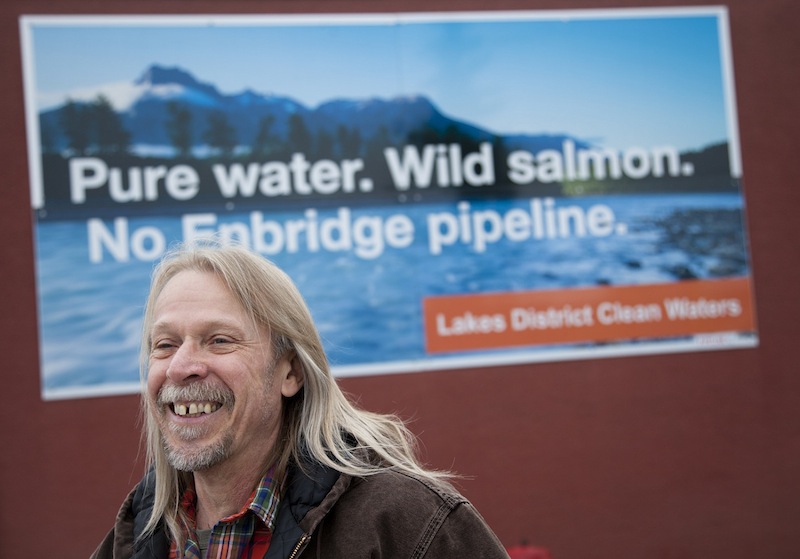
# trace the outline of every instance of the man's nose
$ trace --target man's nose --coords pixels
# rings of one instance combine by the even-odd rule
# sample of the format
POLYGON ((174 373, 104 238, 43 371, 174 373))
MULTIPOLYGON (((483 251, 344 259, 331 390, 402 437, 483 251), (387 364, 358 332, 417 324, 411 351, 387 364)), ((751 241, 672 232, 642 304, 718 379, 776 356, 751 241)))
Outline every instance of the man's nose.
POLYGON ((208 365, 204 358, 202 350, 197 343, 190 340, 185 340, 179 347, 172 357, 166 374, 169 379, 176 383, 181 383, 206 377, 208 374, 208 365))

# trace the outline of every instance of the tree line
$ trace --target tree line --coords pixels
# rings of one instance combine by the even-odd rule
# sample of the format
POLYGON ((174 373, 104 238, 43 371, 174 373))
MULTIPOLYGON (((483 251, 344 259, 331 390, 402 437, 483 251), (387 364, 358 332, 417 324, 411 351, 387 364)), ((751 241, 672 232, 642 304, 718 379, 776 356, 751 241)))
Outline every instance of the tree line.
MULTIPOLYGON (((392 138, 385 125, 379 126, 372 138, 365 138, 358 128, 340 125, 333 132, 321 128, 313 133, 302 114, 295 113, 289 116, 284 134, 279 134, 275 115, 260 116, 249 142, 237 137, 237 130, 225 112, 216 110, 203 114, 193 113, 187 105, 174 101, 167 103, 163 118, 164 132, 177 158, 193 158, 198 140, 208 148, 209 155, 224 158, 242 154, 275 160, 287 159, 300 150, 312 159, 335 159, 359 157, 369 160, 377 158, 382 160, 383 148, 404 144, 423 145, 427 143, 459 143, 467 150, 477 149, 479 141, 452 124, 441 131, 424 125, 403 139, 392 138)), ((56 131, 51 128, 57 126, 63 139, 60 146, 75 155, 119 155, 132 152, 132 135, 126 128, 122 117, 115 111, 108 98, 101 94, 88 103, 68 99, 60 111, 57 121, 42 122, 41 139, 43 152, 52 153, 59 151, 56 131)), ((496 146, 503 145, 499 137, 492 139, 496 146)))

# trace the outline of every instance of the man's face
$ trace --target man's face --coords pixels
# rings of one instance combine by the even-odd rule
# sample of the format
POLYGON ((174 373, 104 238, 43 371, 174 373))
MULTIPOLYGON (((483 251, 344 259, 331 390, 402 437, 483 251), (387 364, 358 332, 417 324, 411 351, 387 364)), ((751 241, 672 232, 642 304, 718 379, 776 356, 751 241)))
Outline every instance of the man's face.
POLYGON ((268 330, 255 324, 226 287, 214 274, 183 270, 169 281, 155 301, 147 386, 152 412, 157 420, 170 462, 179 470, 200 471, 222 464, 237 468, 260 468, 276 441, 281 414, 281 396, 294 396, 303 382, 292 368, 291 356, 283 356, 276 361, 272 352, 268 330))

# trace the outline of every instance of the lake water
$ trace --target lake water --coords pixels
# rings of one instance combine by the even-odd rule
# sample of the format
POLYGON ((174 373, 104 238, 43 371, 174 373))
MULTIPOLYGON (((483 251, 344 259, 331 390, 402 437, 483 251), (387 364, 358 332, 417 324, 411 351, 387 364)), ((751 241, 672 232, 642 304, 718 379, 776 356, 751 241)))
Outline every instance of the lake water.
MULTIPOLYGON (((421 299, 429 295, 551 289, 605 285, 643 284, 748 275, 749 265, 742 216, 742 197, 736 194, 692 195, 592 196, 555 202, 587 209, 603 204, 612 210, 618 227, 611 235, 498 241, 479 253, 473 243, 457 241, 432 255, 427 230, 430 215, 457 214, 456 203, 358 208, 350 210, 352 219, 367 215, 377 219, 402 214, 412 222, 416 233, 412 244, 399 248, 386 247, 378 258, 361 258, 352 251, 286 251, 269 256, 293 277, 309 303, 334 367, 373 366, 378 370, 388 364, 432 359, 425 353, 421 299)), ((37 267, 43 392, 136 382, 138 378, 138 349, 142 312, 153 261, 118 262, 105 250, 99 263, 90 262, 87 219, 71 221, 44 221, 37 224, 37 267)), ((170 242, 182 239, 181 216, 128 218, 129 233, 148 226, 170 242)), ((513 209, 530 211, 530 200, 524 199, 471 202, 471 211, 492 211, 501 216, 513 209)), ((218 216, 218 223, 250 222, 249 213, 228 212, 218 216)), ((265 214, 264 218, 278 222, 303 217, 303 211, 265 214)), ((317 210, 318 220, 335 217, 336 208, 317 210)), ((110 228, 113 217, 104 216, 104 223, 110 228)))

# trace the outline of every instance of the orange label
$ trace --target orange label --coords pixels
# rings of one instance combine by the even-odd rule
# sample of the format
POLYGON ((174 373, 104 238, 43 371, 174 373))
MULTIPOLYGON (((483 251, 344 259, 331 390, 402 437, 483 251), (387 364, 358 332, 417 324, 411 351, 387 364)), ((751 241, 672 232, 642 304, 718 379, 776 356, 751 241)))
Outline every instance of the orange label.
POLYGON ((431 353, 551 344, 597 342, 673 337, 715 332, 753 332, 755 327, 749 279, 745 278, 716 280, 698 280, 659 284, 542 291, 510 292, 428 297, 423 302, 426 348, 431 353))

